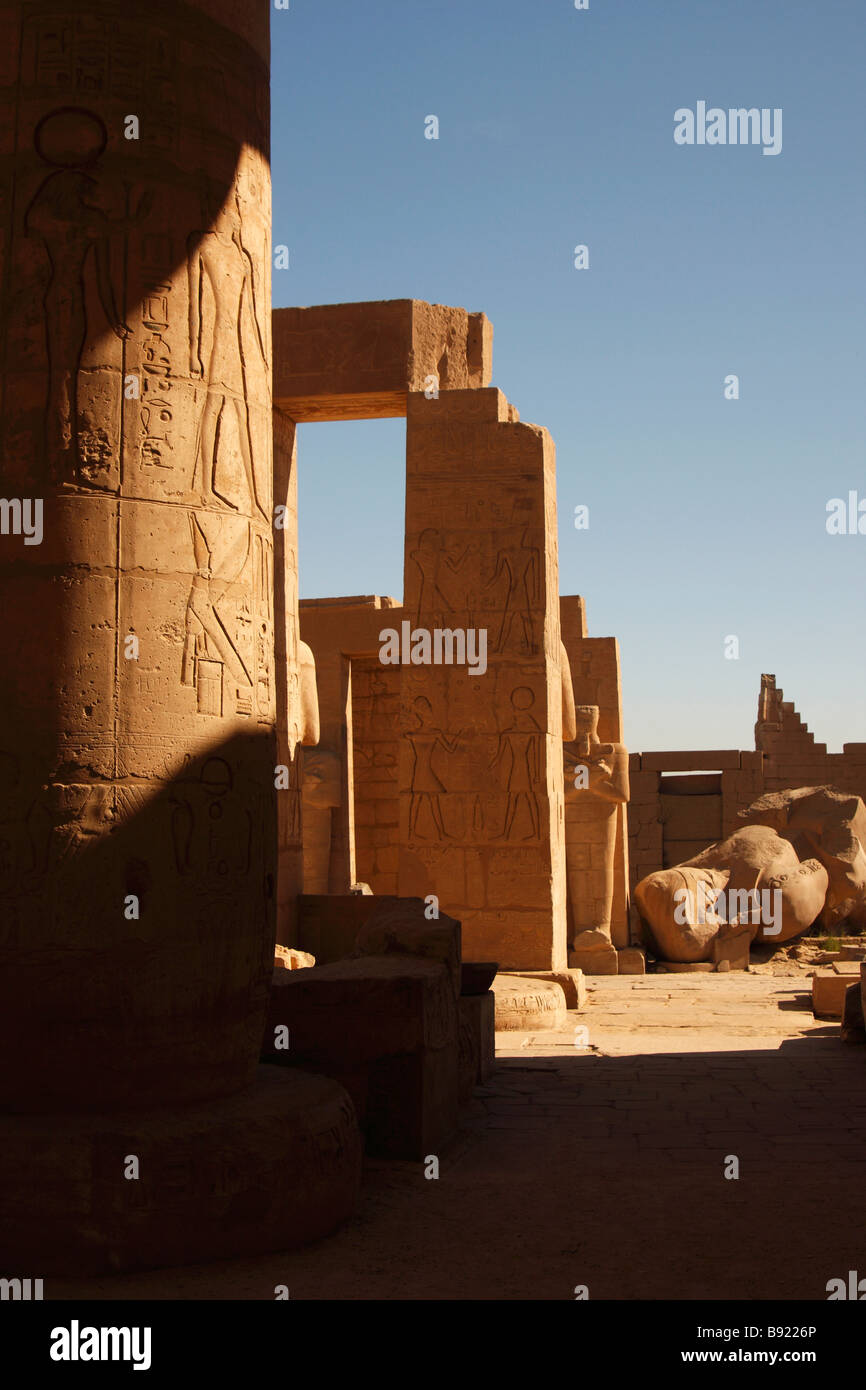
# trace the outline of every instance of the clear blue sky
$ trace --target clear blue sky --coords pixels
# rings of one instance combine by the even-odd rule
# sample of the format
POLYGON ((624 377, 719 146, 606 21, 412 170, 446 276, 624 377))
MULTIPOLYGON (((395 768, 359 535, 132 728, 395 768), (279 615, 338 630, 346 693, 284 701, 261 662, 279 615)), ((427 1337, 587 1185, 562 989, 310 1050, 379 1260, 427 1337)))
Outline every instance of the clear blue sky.
MULTIPOLYGON (((751 747, 760 673, 770 671, 830 751, 866 736, 866 647, 863 616, 866 535, 828 536, 825 503, 854 489, 866 500, 864 445, 866 6, 862 0, 596 0, 583 13, 568 0, 295 0, 272 16, 274 241, 290 246, 291 269, 273 272, 275 306, 410 297, 483 310, 494 323, 494 380, 527 420, 547 426, 557 446, 561 592, 585 595, 591 635, 617 635, 622 652, 626 740, 632 749, 751 747), (775 158, 752 146, 682 147, 673 141, 674 111, 703 101, 718 107, 783 108, 783 149, 775 158), (574 506, 590 507, 590 530, 573 529, 574 506), (589 245, 590 269, 574 270, 573 247, 589 245), (723 399, 726 374, 740 377, 740 400, 723 399), (424 117, 439 117, 440 140, 424 139, 424 117), (728 634, 739 637, 739 661, 723 657, 728 634)), ((404 422, 384 421, 302 426, 299 451, 301 595, 402 592, 404 422)))

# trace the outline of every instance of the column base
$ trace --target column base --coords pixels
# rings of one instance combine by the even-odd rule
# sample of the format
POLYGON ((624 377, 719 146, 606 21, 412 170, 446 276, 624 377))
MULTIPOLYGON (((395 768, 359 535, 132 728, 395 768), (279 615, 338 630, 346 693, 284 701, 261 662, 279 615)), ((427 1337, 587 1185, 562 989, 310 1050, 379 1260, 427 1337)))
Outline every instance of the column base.
POLYGON ((569 1027, 565 994, 562 986, 554 981, 535 977, 509 976, 498 974, 491 988, 495 998, 495 1031, 511 1031, 565 1030, 569 1027))
POLYGON ((618 975, 617 952, 609 937, 604 931, 596 929, 587 929, 576 934, 568 954, 569 966, 581 969, 586 976, 609 975, 618 975))
POLYGON ((580 1010, 586 1006, 586 987, 583 973, 580 968, 569 968, 561 970, 526 970, 499 972, 499 976, 508 979, 520 978, 552 981, 561 986, 564 992, 568 1010, 580 1010))
POLYGON ((328 1078, 261 1065, 251 1089, 223 1100, 155 1112, 58 1115, 0 1115, 0 1244, 4 1257, 4 1275, 25 1277, 80 1276, 168 1266, 297 1247, 328 1235, 349 1216, 357 1200, 363 1148, 354 1109, 344 1089, 328 1078), (139 1178, 125 1177, 134 1156, 138 1161, 139 1178))

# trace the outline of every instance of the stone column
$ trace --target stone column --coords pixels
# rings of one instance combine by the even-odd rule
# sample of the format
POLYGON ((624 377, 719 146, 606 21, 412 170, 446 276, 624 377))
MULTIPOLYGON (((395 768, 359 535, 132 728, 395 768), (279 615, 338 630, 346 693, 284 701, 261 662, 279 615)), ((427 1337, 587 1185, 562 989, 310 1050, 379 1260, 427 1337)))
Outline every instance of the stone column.
POLYGON ((402 666, 399 894, 439 897, 440 909, 461 920, 465 958, 497 960, 503 968, 563 968, 566 962, 562 728, 554 447, 546 430, 518 422, 517 414, 497 389, 443 390, 436 399, 414 392, 408 396, 405 594, 403 617, 417 631, 456 630, 486 634, 486 670, 472 675, 470 664, 420 664, 402 666))
POLYGON ((3 628, 3 819, 20 827, 3 863, 5 938, 0 1031, 22 1064, 4 1077, 0 1095, 20 1108, 92 1102, 98 1075, 99 1102, 201 1097, 244 1085, 256 1063, 253 1039, 264 1017, 273 929, 275 851, 274 762, 273 547, 271 477, 267 4, 246 6, 237 30, 227 3, 50 3, 2 4, 3 191, 2 451, 7 492, 44 502, 41 545, 3 536, 0 558, 9 616, 3 628), (219 1013, 222 1023, 203 1044, 202 1029, 219 1013))
MULTIPOLYGON (((149 1259, 139 1238, 151 1201, 167 1259, 177 1247, 168 1208, 185 1190, 191 1233, 184 1253, 260 1244, 275 1136, 293 1107, 265 1100, 259 1184, 227 1155, 227 1138, 256 1122, 255 1078, 273 961, 276 851, 274 585, 270 356, 269 16, 268 0, 152 0, 132 7, 120 0, 0 0, 0 266, 2 273, 0 444, 6 495, 42 507, 41 544, 0 537, 0 578, 4 593, 0 768, 0 1043, 4 1057, 0 1107, 10 1111, 127 1112, 184 1104, 188 1127, 93 1122, 88 1134, 70 1117, 63 1140, 40 1150, 41 1178, 26 1175, 27 1133, 7 1151, 2 1195, 38 1224, 41 1208, 58 1218, 42 1253, 88 1245, 96 1264, 149 1259), (236 1193, 258 1185, 266 1196, 233 1227, 223 1216, 236 1193), (140 1185, 122 1179, 123 1146, 138 1144, 144 1170, 140 1185), (167 1180, 162 1147, 174 1132, 184 1176, 167 1180), (201 1117, 201 1102, 240 1093, 234 1109, 201 1117), (211 1125, 216 1168, 199 1161, 212 1139, 211 1125)), ((285 1227, 286 1209, 276 1204, 272 1223, 285 1227)))

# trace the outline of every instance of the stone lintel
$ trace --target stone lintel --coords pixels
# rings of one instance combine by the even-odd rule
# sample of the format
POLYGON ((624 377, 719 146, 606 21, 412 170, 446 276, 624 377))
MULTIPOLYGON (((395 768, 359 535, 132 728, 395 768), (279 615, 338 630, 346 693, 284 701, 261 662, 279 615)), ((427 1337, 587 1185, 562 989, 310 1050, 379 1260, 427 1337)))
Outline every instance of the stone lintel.
POLYGON ((641 754, 641 770, 646 771, 674 772, 740 770, 740 750, 709 750, 685 751, 679 750, 667 752, 645 752, 641 754))
POLYGON ((492 326, 485 315, 458 308, 405 299, 278 309, 273 311, 274 357, 273 388, 275 404, 297 422, 401 417, 407 414, 407 394, 428 390, 434 378, 440 392, 481 388, 489 384, 492 368, 492 326))
MULTIPOLYGON (((438 423, 439 414, 449 425, 478 426, 493 424, 516 424, 520 422, 519 413, 499 388, 487 386, 482 388, 448 390, 447 399, 443 394, 439 400, 427 396, 423 390, 411 393, 407 399, 407 417, 410 422, 420 425, 432 425, 438 423), (439 404, 447 405, 447 416, 439 404)), ((524 427, 548 438, 547 431, 540 427, 526 423, 524 427)))
POLYGON ((357 595, 353 596, 341 596, 308 598, 299 600, 299 608, 365 609, 369 608, 382 609, 393 609, 401 606, 400 601, 392 597, 375 595, 357 595))

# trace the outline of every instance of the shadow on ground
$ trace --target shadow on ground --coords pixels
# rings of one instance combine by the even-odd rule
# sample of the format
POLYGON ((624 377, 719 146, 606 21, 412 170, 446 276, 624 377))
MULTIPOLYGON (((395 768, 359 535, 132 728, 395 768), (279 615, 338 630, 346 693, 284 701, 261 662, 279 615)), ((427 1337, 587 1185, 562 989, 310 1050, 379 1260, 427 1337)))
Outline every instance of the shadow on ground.
POLYGON ((759 1048, 606 1056, 560 1049, 556 1055, 502 1056, 489 1085, 478 1090, 457 1139, 442 1155, 438 1180, 425 1179, 423 1164, 369 1162, 357 1213, 336 1237, 299 1252, 77 1284, 53 1282, 45 1297, 273 1299, 276 1284, 287 1284, 292 1299, 574 1299, 575 1286, 588 1285, 590 1299, 826 1299, 826 1282, 864 1265, 859 1206, 866 1129, 866 1049, 843 1045, 833 1025, 759 1048), (733 1157, 739 1162, 739 1178, 725 1178, 733 1157))

